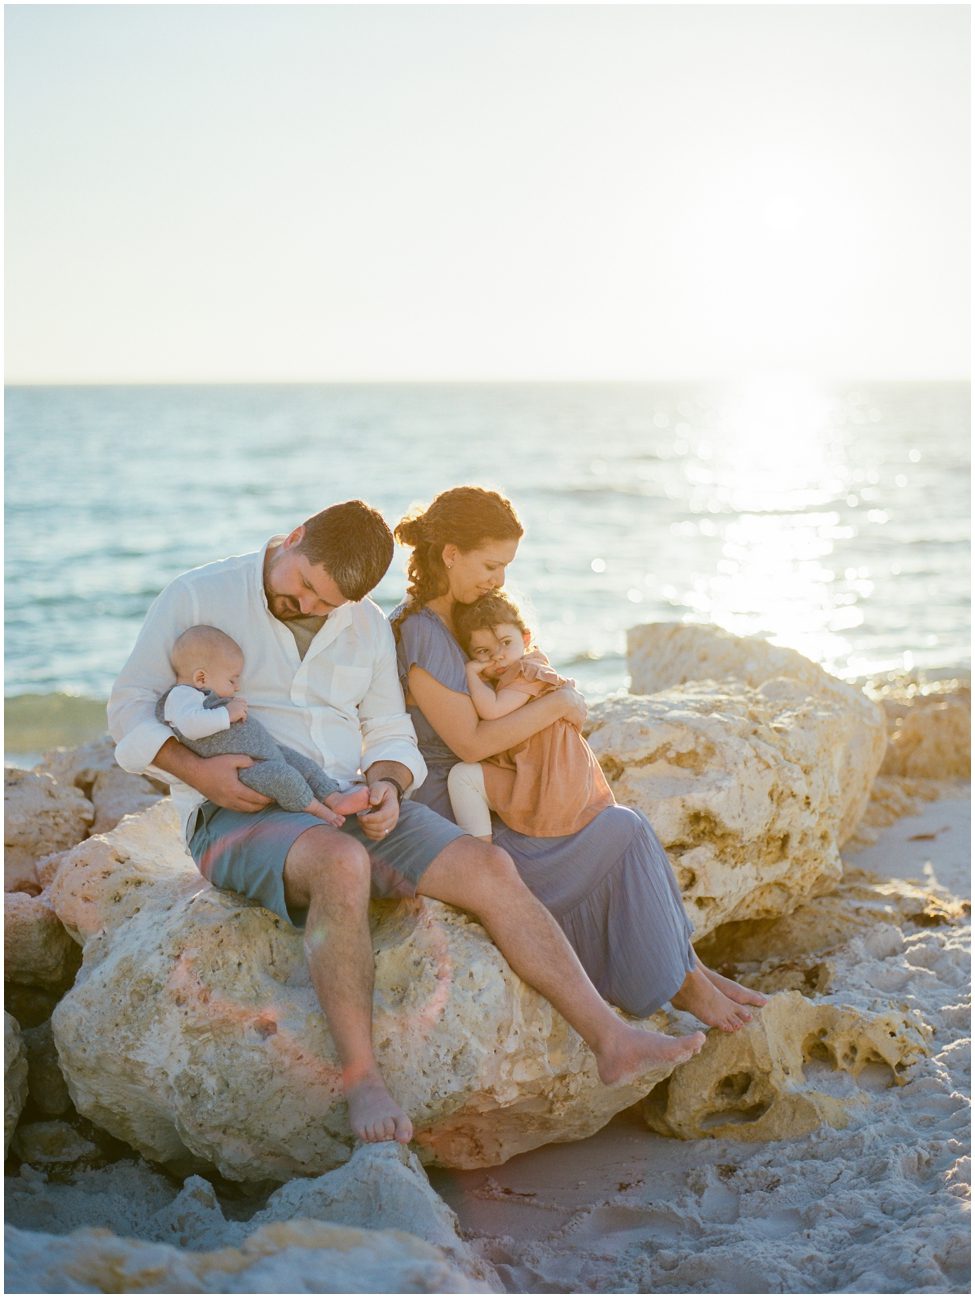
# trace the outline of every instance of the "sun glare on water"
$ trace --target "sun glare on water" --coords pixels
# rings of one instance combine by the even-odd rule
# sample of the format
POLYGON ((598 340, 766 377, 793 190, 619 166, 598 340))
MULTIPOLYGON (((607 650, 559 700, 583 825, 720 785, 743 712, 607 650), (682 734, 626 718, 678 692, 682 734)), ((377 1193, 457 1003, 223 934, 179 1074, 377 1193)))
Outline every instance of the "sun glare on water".
POLYGON ((739 634, 764 634, 826 665, 846 658, 851 646, 843 634, 862 622, 857 593, 840 588, 832 560, 835 542, 852 534, 843 504, 848 491, 842 454, 835 433, 836 406, 816 383, 798 374, 778 373, 754 376, 729 394, 716 416, 696 472, 698 510, 726 517, 717 571, 700 578, 686 601, 699 613, 739 634))

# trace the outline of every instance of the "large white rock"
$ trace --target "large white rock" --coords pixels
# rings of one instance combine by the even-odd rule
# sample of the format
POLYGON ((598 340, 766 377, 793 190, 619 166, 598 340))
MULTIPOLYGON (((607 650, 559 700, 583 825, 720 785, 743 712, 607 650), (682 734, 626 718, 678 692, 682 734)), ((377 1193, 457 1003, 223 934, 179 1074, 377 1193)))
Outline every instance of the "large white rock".
POLYGON ((58 783, 50 774, 7 766, 5 772, 5 889, 39 893, 42 888, 36 877, 35 864, 41 858, 72 846, 86 837, 95 814, 91 802, 75 787, 58 783))
POLYGON ((769 917, 788 912, 804 899, 833 888, 843 872, 838 851, 859 820, 885 749, 883 712, 857 689, 835 680, 797 654, 707 628, 664 625, 636 628, 630 634, 635 683, 657 692, 611 698, 591 709, 588 738, 619 802, 646 812, 671 859, 699 937, 730 921, 769 917), (694 674, 714 671, 721 680, 701 680, 694 674), (769 674, 787 667, 793 675, 769 674))
POLYGON ((882 760, 885 747, 883 716, 879 707, 859 687, 840 680, 793 649, 772 645, 758 637, 738 637, 715 626, 672 623, 654 623, 631 628, 627 634, 628 662, 631 674, 630 693, 653 694, 688 682, 733 680, 757 689, 782 678, 801 683, 810 702, 822 702, 846 720, 832 761, 844 801, 844 812, 840 824, 840 844, 852 834, 868 800, 871 783, 882 760))
POLYGON ((187 1252, 170 1245, 121 1238, 105 1230, 82 1230, 65 1237, 7 1227, 5 1281, 7 1292, 184 1293, 491 1293, 487 1285, 471 1280, 436 1248, 401 1231, 372 1231, 315 1222, 298 1221, 265 1226, 254 1232, 240 1248, 227 1247, 208 1252, 187 1252))
POLYGON ((162 797, 165 791, 161 785, 144 776, 123 771, 116 763, 114 757, 115 746, 111 736, 107 734, 73 749, 57 748, 45 754, 34 770, 49 773, 62 785, 74 785, 93 803, 95 815, 90 834, 108 833, 124 816, 144 810, 162 797))
MULTIPOLYGON (((228 1178, 247 1180, 321 1173, 346 1161, 352 1144, 334 1048, 309 980, 301 933, 262 908, 210 888, 200 877, 180 840, 172 807, 163 803, 66 853, 51 890, 59 918, 84 946, 84 967, 51 1019, 61 1065, 77 1110, 154 1161, 216 1166, 228 1178)), ((421 1158, 451 1166, 489 1166, 536 1145, 591 1135, 670 1071, 655 1071, 633 1085, 606 1087, 599 1082, 589 1050, 558 1014, 514 975, 479 925, 460 912, 434 902, 419 900, 373 907, 376 979, 374 1036, 378 1058, 392 1091, 413 1117, 421 1158)))
POLYGON ((28 1084, 28 1063, 19 1026, 16 1020, 5 1010, 4 1021, 5 1083, 4 1092, 4 1152, 6 1156, 27 1096, 28 1084))

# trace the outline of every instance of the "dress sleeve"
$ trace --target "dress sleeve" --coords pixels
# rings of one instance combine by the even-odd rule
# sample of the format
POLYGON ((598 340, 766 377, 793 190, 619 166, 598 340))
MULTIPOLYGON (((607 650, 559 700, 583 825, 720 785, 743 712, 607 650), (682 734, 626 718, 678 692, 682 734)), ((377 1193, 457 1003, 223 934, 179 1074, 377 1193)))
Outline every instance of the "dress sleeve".
POLYGON ((523 657, 511 670, 512 680, 502 682, 503 687, 535 697, 566 684, 566 679, 560 676, 539 651, 534 651, 523 657))
POLYGON ((410 667, 416 665, 426 671, 441 684, 458 693, 468 694, 464 656, 458 644, 436 616, 422 612, 407 617, 400 626, 399 664, 405 691, 410 667))

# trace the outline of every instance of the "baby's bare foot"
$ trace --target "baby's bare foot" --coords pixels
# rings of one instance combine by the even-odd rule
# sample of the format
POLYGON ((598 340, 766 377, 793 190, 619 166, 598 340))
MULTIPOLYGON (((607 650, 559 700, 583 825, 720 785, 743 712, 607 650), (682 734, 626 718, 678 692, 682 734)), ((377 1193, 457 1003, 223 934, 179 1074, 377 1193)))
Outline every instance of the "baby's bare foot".
POLYGON ((743 1006, 732 1000, 715 986, 699 967, 688 974, 678 993, 672 997, 671 1003, 675 1008, 692 1013, 708 1026, 717 1027, 727 1032, 737 1031, 751 1020, 751 1015, 743 1006))
POLYGON ((599 1075, 604 1084, 609 1085, 632 1081, 656 1067, 677 1065, 685 1062, 699 1051, 705 1043, 705 1035, 699 1031, 679 1038, 630 1026, 621 1022, 620 1031, 609 1046, 596 1054, 599 1075))
POLYGON ((698 959, 698 967, 712 984, 729 999, 739 1004, 761 1007, 766 1004, 768 998, 761 993, 748 988, 711 970, 698 959))
POLYGON ((344 824, 345 816, 338 813, 317 799, 313 799, 302 811, 315 816, 331 826, 340 827, 344 824))
POLYGON ((370 1143, 395 1140, 406 1145, 412 1139, 413 1129, 410 1119, 392 1098, 381 1077, 377 1073, 367 1075, 358 1082, 345 1088, 351 1127, 357 1138, 370 1143))
POLYGON ((369 790, 367 786, 362 785, 346 793, 338 792, 329 796, 326 803, 333 811, 345 817, 369 809, 369 790))

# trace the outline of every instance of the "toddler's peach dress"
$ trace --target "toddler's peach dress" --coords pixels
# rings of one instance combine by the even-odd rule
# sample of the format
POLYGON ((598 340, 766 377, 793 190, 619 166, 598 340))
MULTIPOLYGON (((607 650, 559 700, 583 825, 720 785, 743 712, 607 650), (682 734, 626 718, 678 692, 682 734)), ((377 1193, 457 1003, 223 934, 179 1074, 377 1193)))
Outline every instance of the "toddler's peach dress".
MULTIPOLYGON (((488 802, 505 824, 522 834, 540 838, 573 835, 616 802, 598 762, 579 730, 565 720, 559 720, 515 747, 481 762, 488 802)), ((535 698, 567 684, 540 650, 533 649, 501 674, 496 683, 497 690, 511 689, 535 698)))

